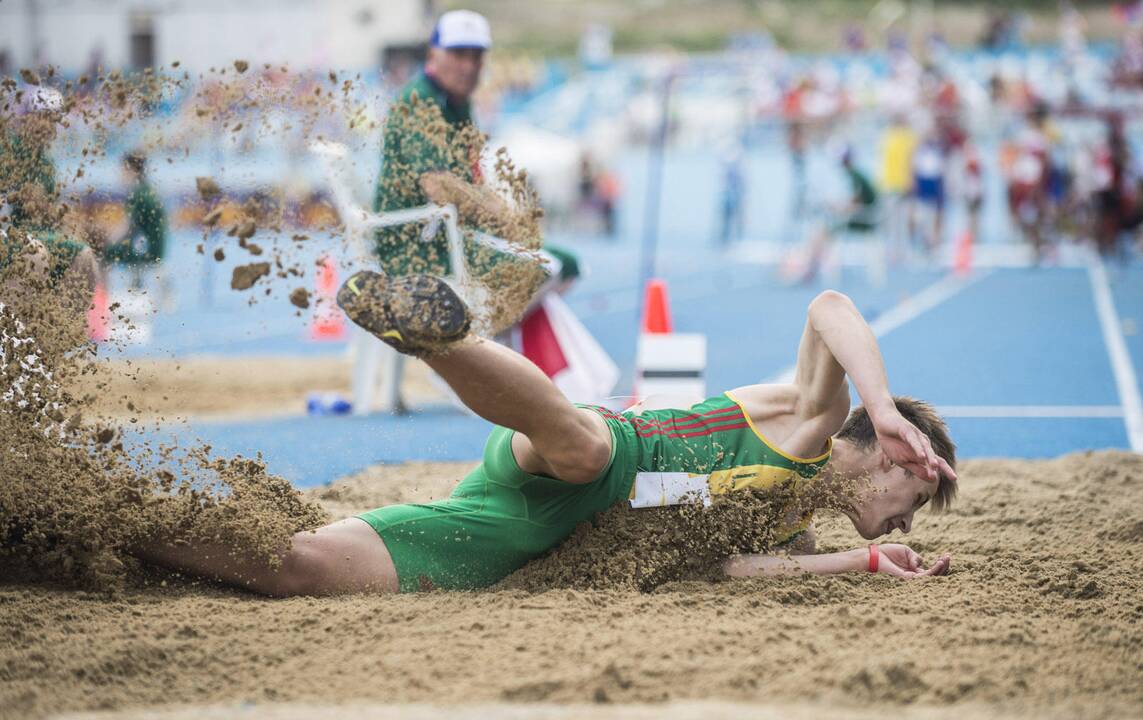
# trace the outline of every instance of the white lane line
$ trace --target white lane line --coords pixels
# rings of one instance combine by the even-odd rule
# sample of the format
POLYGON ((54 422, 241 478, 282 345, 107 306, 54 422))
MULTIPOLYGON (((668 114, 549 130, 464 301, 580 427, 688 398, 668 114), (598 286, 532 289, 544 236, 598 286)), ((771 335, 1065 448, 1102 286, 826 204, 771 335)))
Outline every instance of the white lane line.
POLYGON ((1093 254, 1088 266, 1088 273, 1105 345, 1110 359, 1124 416, 1130 446, 1133 452, 1143 453, 1143 404, 1138 383, 1122 332, 1120 319, 1115 308, 1106 273, 1102 260, 1093 254))
MULTIPOLYGON (((975 272, 967 278, 950 274, 885 312, 868 324, 876 337, 880 338, 936 306, 946 301, 970 285, 991 274, 991 270, 975 272)), ((797 366, 791 365, 764 383, 787 384, 793 382, 797 366)))
POLYGON ((1121 418, 1125 415, 1123 407, 1115 405, 1067 406, 1030 405, 1024 406, 984 406, 964 405, 962 406, 939 406, 937 410, 943 417, 982 418, 1121 418))

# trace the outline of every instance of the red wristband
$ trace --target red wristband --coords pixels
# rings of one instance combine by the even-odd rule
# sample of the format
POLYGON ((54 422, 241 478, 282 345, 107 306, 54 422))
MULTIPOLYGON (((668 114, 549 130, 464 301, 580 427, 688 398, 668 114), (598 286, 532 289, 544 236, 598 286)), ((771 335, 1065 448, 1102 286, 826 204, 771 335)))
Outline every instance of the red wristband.
POLYGON ((868 568, 869 572, 874 573, 878 572, 880 554, 877 544, 869 544, 869 557, 868 568))

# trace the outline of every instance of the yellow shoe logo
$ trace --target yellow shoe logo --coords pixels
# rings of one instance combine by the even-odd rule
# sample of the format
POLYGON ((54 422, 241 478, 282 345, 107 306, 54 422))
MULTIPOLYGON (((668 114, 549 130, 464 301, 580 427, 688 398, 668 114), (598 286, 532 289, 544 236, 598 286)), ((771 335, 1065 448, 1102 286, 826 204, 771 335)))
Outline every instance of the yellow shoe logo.
POLYGON ((347 280, 346 286, 356 295, 362 294, 356 284, 357 277, 356 275, 347 280))
POLYGON ((382 339, 391 338, 403 343, 403 338, 398 330, 391 330, 384 333, 380 336, 382 339))

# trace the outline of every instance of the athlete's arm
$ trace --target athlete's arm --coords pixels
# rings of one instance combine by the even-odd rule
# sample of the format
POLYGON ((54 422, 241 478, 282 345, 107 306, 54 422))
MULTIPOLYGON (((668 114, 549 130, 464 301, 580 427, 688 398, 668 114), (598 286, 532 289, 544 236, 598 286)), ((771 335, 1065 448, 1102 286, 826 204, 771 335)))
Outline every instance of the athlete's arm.
POLYGON ((835 291, 826 291, 817 296, 809 306, 806 325, 799 348, 794 385, 797 391, 796 413, 804 423, 827 417, 832 423, 843 406, 848 413, 848 391, 846 375, 852 380, 876 430, 880 446, 890 460, 919 476, 935 482, 942 473, 955 480, 956 474, 948 464, 933 452, 928 438, 898 412, 889 391, 883 360, 873 333, 849 298, 835 291))
MULTIPOLYGON (((734 556, 723 563, 723 570, 728 576, 738 578, 765 576, 796 575, 804 573, 819 574, 834 574, 869 571, 869 548, 864 547, 835 553, 797 555, 771 555, 749 554, 734 556)), ((944 554, 927 569, 921 556, 907 546, 899 544, 878 545, 879 558, 877 572, 905 579, 947 574, 951 561, 951 556, 944 554)))

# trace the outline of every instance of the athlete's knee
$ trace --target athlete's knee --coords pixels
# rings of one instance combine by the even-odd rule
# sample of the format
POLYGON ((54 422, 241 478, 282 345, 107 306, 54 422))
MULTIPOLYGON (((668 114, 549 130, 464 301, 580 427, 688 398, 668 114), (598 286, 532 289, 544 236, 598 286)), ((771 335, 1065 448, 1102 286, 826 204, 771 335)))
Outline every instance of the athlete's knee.
POLYGON ((605 470, 611 455, 610 437, 596 433, 584 433, 583 437, 561 449, 550 458, 545 458, 558 478, 569 483, 582 484, 594 481, 605 470))

